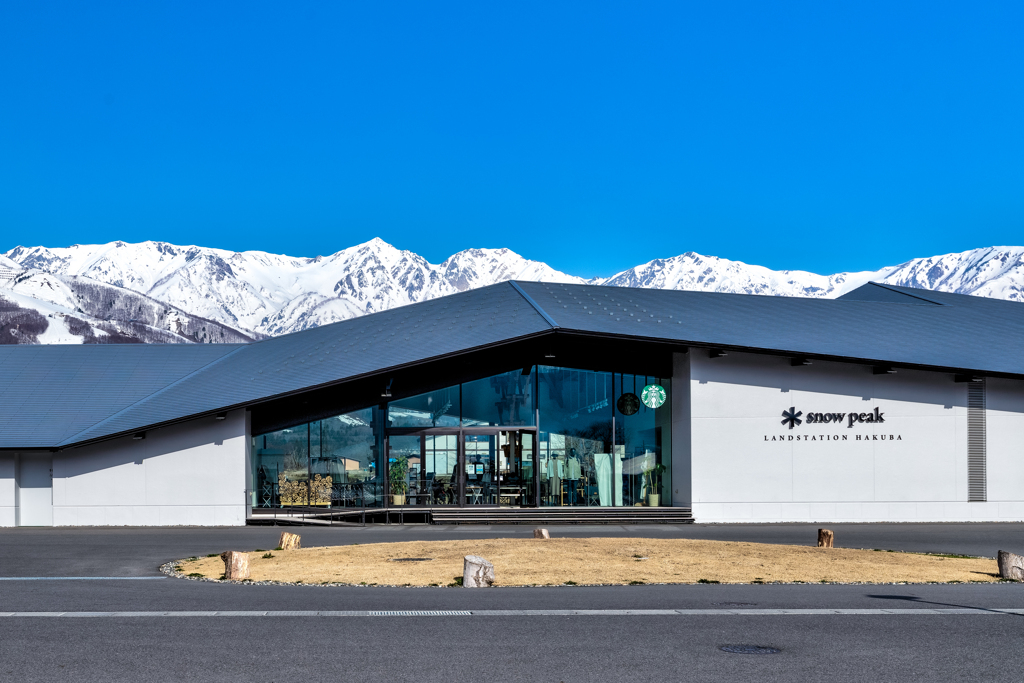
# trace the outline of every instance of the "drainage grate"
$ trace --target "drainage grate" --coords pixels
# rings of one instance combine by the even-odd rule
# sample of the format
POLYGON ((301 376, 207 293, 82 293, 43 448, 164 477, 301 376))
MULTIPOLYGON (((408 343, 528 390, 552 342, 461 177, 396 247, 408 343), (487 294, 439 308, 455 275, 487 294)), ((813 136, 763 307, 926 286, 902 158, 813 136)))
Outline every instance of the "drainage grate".
POLYGON ((374 611, 368 612, 368 616, 400 617, 413 616, 472 616, 472 611, 435 611, 425 610, 423 611, 374 611))
POLYGON ((726 645, 718 648, 725 652, 739 654, 775 654, 782 651, 776 648, 766 646, 746 645, 726 645))
POLYGON ((432 561, 434 558, 393 558, 388 561, 401 562, 415 562, 432 561))

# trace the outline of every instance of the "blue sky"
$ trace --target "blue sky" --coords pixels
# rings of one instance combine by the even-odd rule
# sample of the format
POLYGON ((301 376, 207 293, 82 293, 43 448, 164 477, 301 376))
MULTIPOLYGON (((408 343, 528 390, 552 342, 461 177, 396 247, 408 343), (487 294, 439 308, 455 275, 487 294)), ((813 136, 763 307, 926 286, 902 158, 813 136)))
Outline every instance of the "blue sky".
POLYGON ((875 268, 910 258, 998 244, 1024 244, 1024 7, 1021 3, 865 2, 850 3, 520 2, 511 3, 139 2, 42 3, 5 0, 0 11, 0 248, 147 239, 303 255, 326 254, 376 236, 437 261, 462 248, 504 246, 577 275, 605 275, 645 261, 692 251, 769 266, 826 272, 875 268))

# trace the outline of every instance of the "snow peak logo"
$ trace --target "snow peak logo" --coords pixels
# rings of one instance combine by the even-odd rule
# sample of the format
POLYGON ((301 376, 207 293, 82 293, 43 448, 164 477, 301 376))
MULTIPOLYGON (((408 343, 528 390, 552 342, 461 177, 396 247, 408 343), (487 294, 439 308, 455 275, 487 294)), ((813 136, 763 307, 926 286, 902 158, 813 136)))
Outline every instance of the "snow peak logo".
MULTIPOLYGON (((872 412, 858 413, 828 413, 810 412, 806 413, 799 411, 793 406, 787 410, 783 410, 781 424, 791 430, 800 425, 835 424, 840 425, 846 423, 847 428, 852 428, 856 423, 871 424, 880 424, 885 423, 884 414, 876 407, 872 412)), ((902 441, 902 435, 878 434, 856 434, 853 439, 844 434, 840 435, 832 434, 816 434, 763 436, 766 441, 902 441)))
MULTIPOLYGON (((884 415, 876 406, 873 412, 861 413, 808 413, 806 417, 806 424, 812 424, 841 423, 844 419, 848 419, 848 428, 852 428, 855 423, 885 423, 884 415)), ((790 417, 789 413, 793 411, 792 407, 789 411, 783 411, 783 415, 786 419, 782 420, 782 424, 786 424, 790 417)))

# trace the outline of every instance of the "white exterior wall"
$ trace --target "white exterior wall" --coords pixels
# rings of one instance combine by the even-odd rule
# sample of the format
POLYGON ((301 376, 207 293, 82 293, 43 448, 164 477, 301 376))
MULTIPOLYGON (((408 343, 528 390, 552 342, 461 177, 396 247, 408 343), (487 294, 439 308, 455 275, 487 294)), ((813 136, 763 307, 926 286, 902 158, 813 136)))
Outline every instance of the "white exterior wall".
MULTIPOLYGON (((712 360, 707 351, 693 350, 690 354, 690 436, 693 512, 697 522, 752 522, 967 521, 1024 520, 1024 382, 989 380, 988 409, 988 503, 967 503, 967 445, 966 384, 955 383, 951 375, 899 369, 896 375, 873 375, 870 367, 816 361, 810 366, 792 367, 788 358, 736 353, 712 360), (878 424, 807 424, 807 412, 867 413, 878 407, 886 422, 878 424), (803 423, 790 430, 782 424, 782 411, 792 407, 801 412, 803 423)), ((681 386, 682 376, 672 386, 681 386)))
POLYGON ((53 517, 55 526, 94 525, 98 526, 193 525, 244 525, 246 517, 247 416, 244 410, 228 412, 226 419, 204 418, 165 428, 147 431, 145 439, 137 440, 127 437, 84 447, 60 451, 53 456, 53 517))
POLYGON ((1024 519, 1024 433, 1024 381, 989 378, 986 382, 987 497, 989 502, 998 506, 1001 519, 1024 519))
POLYGON ((0 451, 0 527, 16 525, 16 507, 17 503, 16 476, 17 453, 12 451, 0 451))

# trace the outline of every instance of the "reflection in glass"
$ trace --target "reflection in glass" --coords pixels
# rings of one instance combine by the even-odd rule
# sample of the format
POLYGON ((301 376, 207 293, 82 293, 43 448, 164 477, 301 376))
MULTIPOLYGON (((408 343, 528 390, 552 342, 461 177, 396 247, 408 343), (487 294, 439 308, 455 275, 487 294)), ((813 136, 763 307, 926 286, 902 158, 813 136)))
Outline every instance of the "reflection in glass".
POLYGON ((460 413, 459 385, 415 396, 397 400, 389 404, 388 411, 389 427, 450 427, 459 425, 460 413))
POLYGON ((382 434, 374 426, 375 407, 358 411, 254 437, 254 507, 274 507, 294 505, 373 507, 381 504, 383 500, 377 462, 377 455, 382 434))
POLYGON ((533 426, 535 422, 534 377, 532 368, 530 374, 524 375, 521 370, 501 374, 468 383, 462 384, 463 416, 463 426, 533 426))
MULTIPOLYGON (((671 396, 668 379, 660 382, 667 395, 665 404, 659 408, 653 409, 641 404, 637 412, 631 415, 624 415, 616 409, 615 465, 621 467, 621 503, 628 506, 643 505, 671 505, 671 481, 669 440, 665 438, 669 433, 671 396)), ((653 378, 636 375, 615 375, 615 382, 618 396, 624 393, 639 393, 653 378)))
POLYGON ((539 471, 542 506, 594 506, 619 504, 617 496, 622 493, 615 484, 611 452, 611 429, 613 382, 611 373, 576 370, 541 366, 539 370, 538 392, 542 431, 539 436, 539 471))

